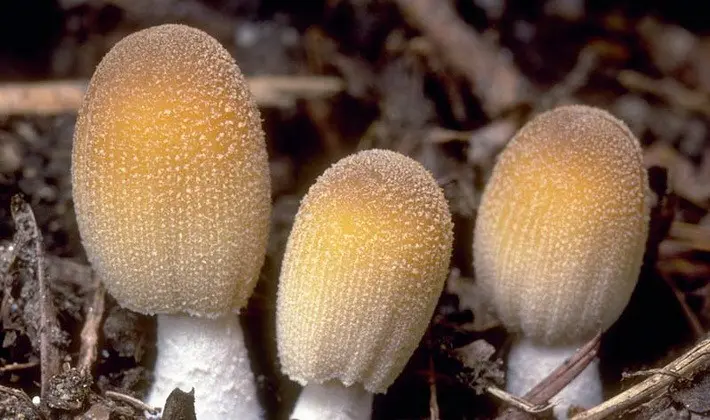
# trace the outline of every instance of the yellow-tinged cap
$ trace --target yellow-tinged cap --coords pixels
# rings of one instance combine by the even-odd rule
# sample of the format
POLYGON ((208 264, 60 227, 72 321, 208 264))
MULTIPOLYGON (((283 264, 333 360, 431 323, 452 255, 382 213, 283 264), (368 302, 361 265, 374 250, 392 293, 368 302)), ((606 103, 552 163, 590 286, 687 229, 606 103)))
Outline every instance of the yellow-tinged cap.
POLYGON ((92 78, 77 120, 72 157, 73 192, 79 228, 90 262, 120 305, 145 313, 184 313, 213 317, 242 307, 253 290, 265 255, 270 209, 270 181, 265 143, 259 113, 245 80, 229 53, 214 39, 202 31, 181 25, 162 25, 137 32, 117 43, 101 62, 92 78))
POLYGON ((281 273, 277 304, 277 331, 279 354, 283 372, 302 384, 338 380, 347 386, 360 382, 370 392, 384 392, 399 374, 419 342, 428 324, 446 279, 453 240, 451 216, 443 193, 429 172, 419 163, 394 151, 369 150, 344 158, 325 172, 310 189, 301 204, 288 242, 281 273))
POLYGON ((605 111, 587 106, 565 106, 540 115, 525 125, 502 152, 485 189, 476 224, 473 250, 476 278, 507 328, 543 343, 570 343, 586 339, 609 327, 623 311, 636 284, 644 251, 649 213, 647 175, 642 163, 642 152, 639 142, 623 123, 605 111))

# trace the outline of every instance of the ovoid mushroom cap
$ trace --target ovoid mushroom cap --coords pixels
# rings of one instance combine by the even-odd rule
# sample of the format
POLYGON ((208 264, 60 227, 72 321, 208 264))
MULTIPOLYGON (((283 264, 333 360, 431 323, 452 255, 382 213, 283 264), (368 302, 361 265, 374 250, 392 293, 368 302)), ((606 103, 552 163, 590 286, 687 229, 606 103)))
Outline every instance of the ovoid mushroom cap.
POLYGON ((279 355, 283 372, 301 384, 338 380, 348 387, 358 382, 369 392, 384 392, 400 373, 425 331, 445 282, 452 246, 452 222, 448 206, 442 191, 428 171, 416 161, 393 151, 369 150, 342 159, 325 172, 310 189, 302 202, 289 238, 281 272, 277 303, 277 331, 279 355))
POLYGON ((163 25, 133 33, 117 43, 102 60, 92 78, 78 117, 72 154, 73 195, 81 238, 92 266, 121 305, 143 313, 183 313, 213 317, 244 307, 255 284, 264 258, 270 211, 270 178, 260 115, 245 80, 230 54, 213 38, 202 31, 181 25, 163 25))
POLYGON ((644 252, 648 229, 649 207, 647 197, 649 189, 640 144, 624 123, 605 111, 587 106, 564 106, 539 115, 524 126, 501 153, 483 195, 476 224, 473 250, 476 280, 506 327, 538 342, 553 344, 573 343, 590 338, 598 331, 607 329, 623 311, 636 284, 644 252))

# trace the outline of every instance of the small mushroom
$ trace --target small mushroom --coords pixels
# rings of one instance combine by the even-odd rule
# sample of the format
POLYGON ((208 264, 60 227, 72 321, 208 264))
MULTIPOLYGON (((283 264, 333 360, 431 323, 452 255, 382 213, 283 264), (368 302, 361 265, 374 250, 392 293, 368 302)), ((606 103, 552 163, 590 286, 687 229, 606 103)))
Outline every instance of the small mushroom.
MULTIPOLYGON (((504 325, 519 337, 513 345, 508 359, 507 389, 517 395, 523 395, 597 333, 610 327, 622 313, 636 284, 644 252, 649 220, 648 183, 639 142, 622 121, 602 110, 586 106, 565 106, 540 115, 528 123, 519 131, 499 157, 483 195, 476 224, 473 250, 476 279, 504 325)), ((590 406, 601 402, 601 383, 596 362, 591 365, 558 396, 558 417, 565 417, 569 405, 590 406)))
POLYGON ((372 393, 384 393, 402 370, 425 332, 446 279, 452 246, 452 221, 444 194, 431 175, 421 164, 396 152, 381 150, 368 150, 342 159, 326 171, 310 189, 302 202, 289 238, 281 272, 277 302, 277 342, 282 371, 293 380, 305 386, 291 417, 302 420, 321 419, 365 419, 371 416, 372 393))
POLYGON ((244 306, 254 287, 265 255, 270 209, 270 179, 260 115, 242 74, 230 55, 216 40, 200 30, 181 25, 163 25, 136 32, 117 43, 102 60, 92 78, 77 120, 72 156, 73 193, 80 234, 90 262, 111 293, 123 307, 147 314, 158 314, 157 353, 154 383, 147 402, 160 407, 175 386, 187 391, 194 387, 197 418, 256 418, 262 415, 237 313, 244 306))

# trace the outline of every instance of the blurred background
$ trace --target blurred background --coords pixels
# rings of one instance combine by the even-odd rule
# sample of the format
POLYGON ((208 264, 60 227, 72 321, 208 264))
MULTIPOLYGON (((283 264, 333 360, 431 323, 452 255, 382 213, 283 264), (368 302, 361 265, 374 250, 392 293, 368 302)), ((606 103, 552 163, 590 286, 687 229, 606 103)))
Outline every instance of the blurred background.
MULTIPOLYGON (((437 416, 442 419, 493 418, 501 405, 481 390, 502 380, 500 362, 509 340, 504 330, 482 310, 476 298, 471 257, 472 231, 480 196, 497 154, 520 126, 535 114, 561 104, 584 103, 605 108, 626 122, 641 141, 655 199, 647 252, 639 284, 623 317, 603 338, 601 353, 606 396, 612 396, 635 381, 621 381, 622 372, 663 365, 705 334, 710 324, 710 49, 710 23, 705 2, 677 1, 368 0, 5 0, 0 3, 0 241, 1 263, 17 230, 10 211, 11 197, 21 192, 33 210, 42 235, 61 334, 56 342, 63 361, 73 364, 79 352, 84 313, 94 291, 78 235, 71 199, 70 163, 73 128, 86 83, 104 54, 120 39, 136 30, 163 23, 180 22, 200 28, 218 39, 231 52, 251 83, 264 119, 271 166, 274 209, 268 255, 256 293, 243 317, 263 402, 271 418, 285 418, 299 388, 280 375, 275 352, 273 314, 276 282, 286 239, 301 197, 319 174, 335 161, 357 150, 377 147, 397 150, 425 164, 444 189, 455 221, 455 246, 450 277, 430 329, 406 369, 387 394, 375 398, 375 419, 410 419, 437 416)), ((69 409, 55 410, 52 415, 67 418, 100 412, 107 418, 140 418, 141 412, 132 405, 105 397, 107 389, 140 398, 150 383, 151 364, 155 354, 153 319, 123 310, 107 297, 99 339, 99 352, 94 377, 85 380, 88 388, 69 409)), ((37 292, 19 264, 4 264, 1 313, 0 384, 33 396, 39 393, 37 292)), ((22 398, 0 390, 0 406, 24 409, 22 398)), ((665 405, 662 410, 694 411, 682 403, 665 405)))

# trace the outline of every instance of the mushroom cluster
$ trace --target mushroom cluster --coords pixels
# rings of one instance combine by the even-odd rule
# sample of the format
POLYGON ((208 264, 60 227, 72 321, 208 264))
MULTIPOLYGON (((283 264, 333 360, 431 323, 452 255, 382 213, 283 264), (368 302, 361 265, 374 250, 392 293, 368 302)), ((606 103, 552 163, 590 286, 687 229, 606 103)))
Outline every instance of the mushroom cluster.
MULTIPOLYGON (((157 359, 148 404, 161 406, 173 388, 194 389, 198 419, 261 418, 262 413, 238 315, 252 293, 265 257, 270 215, 270 175, 260 115, 242 74, 229 53, 207 33, 182 25, 162 25, 127 36, 104 57, 92 78, 77 120, 72 156, 73 195, 81 238, 92 266, 117 301, 128 309, 158 316, 157 359)), ((424 334, 446 280, 453 239, 453 226, 447 201, 432 175, 417 161, 392 151, 370 149, 341 159, 321 175, 302 200, 286 248, 279 282, 276 312, 277 350, 283 373, 305 387, 293 411, 292 419, 369 419, 374 393, 384 393, 403 369, 424 334)), ((636 284, 648 231, 648 182, 638 141, 623 123, 601 109, 568 105, 540 115, 524 126, 501 154, 483 196, 476 224, 473 251, 477 281, 505 326, 517 336, 508 359, 508 391, 523 395, 593 335, 608 328, 620 316, 636 284)), ((587 406, 601 402, 601 383, 594 363, 558 396, 560 418, 571 405, 587 406)))
POLYGON ((256 418, 261 412, 237 313, 246 303, 256 283, 265 254, 270 212, 270 180, 264 136, 258 111, 245 80, 229 53, 214 38, 199 30, 180 25, 164 25, 136 32, 116 44, 101 62, 91 80, 77 121, 72 156, 73 193, 80 234, 90 262, 113 296, 124 307, 147 314, 158 314, 156 377, 147 402, 160 407, 173 388, 195 389, 197 418, 256 418))
MULTIPOLYGON (((499 157, 483 195, 476 223, 473 249, 476 279, 507 330, 520 335, 510 350, 507 372, 507 388, 512 393, 522 395, 558 366, 580 346, 600 331, 606 330, 619 317, 629 300, 636 283, 644 253, 649 214, 647 174, 643 166, 640 144, 624 123, 602 110, 585 106, 565 106, 542 114, 530 121, 519 131, 499 157)), ((589 406, 602 402, 601 386, 597 366, 594 362, 558 396, 560 418, 565 416, 565 408, 571 405, 589 406)))

